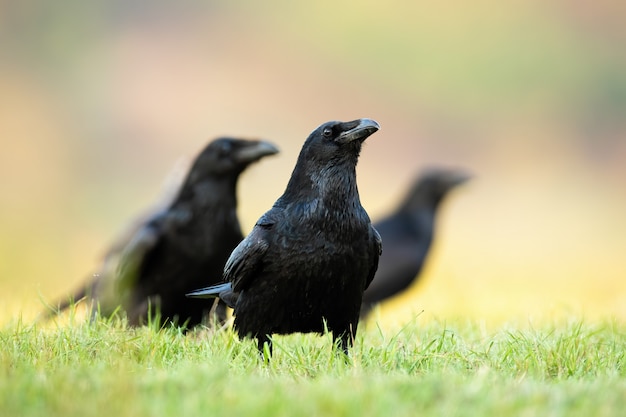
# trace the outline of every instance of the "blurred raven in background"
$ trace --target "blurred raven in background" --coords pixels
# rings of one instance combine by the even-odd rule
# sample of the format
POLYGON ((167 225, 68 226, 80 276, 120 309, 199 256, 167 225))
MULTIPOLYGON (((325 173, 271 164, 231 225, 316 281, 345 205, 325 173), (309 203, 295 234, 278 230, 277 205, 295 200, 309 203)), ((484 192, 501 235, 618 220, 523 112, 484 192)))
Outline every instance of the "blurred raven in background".
POLYGON ((227 262, 224 271, 225 283, 193 292, 190 297, 218 297, 234 308, 234 326, 240 337, 256 337, 261 353, 266 342, 271 355, 271 335, 298 332, 323 332, 326 326, 346 354, 356 333, 363 292, 374 277, 381 249, 380 237, 371 224, 370 219, 360 202, 356 180, 356 166, 363 141, 379 129, 379 125, 371 119, 361 119, 348 122, 328 122, 315 129, 305 141, 284 194, 276 201, 273 207, 260 218, 250 233, 234 250, 227 262))
MULTIPOLYGON (((119 308, 126 312, 130 325, 146 324, 149 318, 160 318, 161 322, 171 321, 181 325, 192 326, 200 323, 213 305, 199 300, 188 300, 186 293, 208 282, 221 282, 225 262, 232 251, 243 238, 236 211, 237 205, 236 187, 239 176, 250 164, 266 156, 276 154, 279 150, 270 142, 229 138, 219 138, 209 143, 197 157, 174 197, 166 197, 171 201, 135 224, 133 228, 114 244, 106 254, 100 269, 72 298, 61 303, 56 311, 60 312, 73 302, 85 297, 93 301, 92 308, 98 309, 101 315, 109 316, 119 308)), ((217 306, 217 318, 222 322, 226 317, 225 303, 217 306)))
POLYGON ((470 178, 467 174, 456 170, 436 169, 431 169, 422 174, 415 182, 402 203, 393 214, 375 223, 374 226, 381 236, 385 249, 380 258, 379 267, 374 279, 364 294, 361 313, 361 318, 365 319, 375 305, 405 290, 418 278, 429 251, 434 234, 436 215, 439 205, 450 190, 466 181, 470 178))

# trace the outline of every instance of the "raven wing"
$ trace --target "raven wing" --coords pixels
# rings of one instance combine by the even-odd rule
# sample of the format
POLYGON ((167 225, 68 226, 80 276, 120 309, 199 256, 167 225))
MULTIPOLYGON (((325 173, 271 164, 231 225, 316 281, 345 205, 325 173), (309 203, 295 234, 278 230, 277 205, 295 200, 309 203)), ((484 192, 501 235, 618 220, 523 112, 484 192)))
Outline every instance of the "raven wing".
POLYGON ((192 213, 189 208, 180 206, 173 210, 168 210, 157 214, 136 231, 122 250, 118 267, 115 285, 116 291, 119 295, 123 297, 131 293, 136 286, 141 280, 142 273, 146 268, 159 243, 164 236, 174 229, 183 226, 192 220, 192 213))
POLYGON ((371 250, 371 256, 373 260, 373 263, 368 274, 366 282, 365 289, 367 289, 373 280, 375 276, 376 272, 378 268, 380 255, 382 254, 382 240, 380 235, 376 229, 371 225, 370 228, 372 235, 373 244, 371 250))
POLYGON ((232 283, 233 291, 240 292, 248 287, 258 272, 262 267, 264 258, 270 247, 270 240, 268 235, 278 220, 274 210, 271 210, 258 220, 253 229, 245 239, 234 249, 226 263, 224 270, 224 279, 232 283))

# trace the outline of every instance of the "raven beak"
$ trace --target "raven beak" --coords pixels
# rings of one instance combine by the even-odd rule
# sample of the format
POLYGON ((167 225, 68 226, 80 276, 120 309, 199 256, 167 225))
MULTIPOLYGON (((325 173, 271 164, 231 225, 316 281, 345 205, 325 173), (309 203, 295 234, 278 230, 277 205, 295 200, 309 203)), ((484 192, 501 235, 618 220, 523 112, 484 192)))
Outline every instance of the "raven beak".
POLYGON ((243 163, 248 163, 256 161, 260 159, 265 156, 276 154, 280 151, 276 146, 269 142, 265 141, 257 141, 253 142, 249 145, 237 150, 236 157, 237 161, 243 163))
POLYGON ((349 126, 358 123, 355 127, 351 127, 347 130, 341 132, 337 138, 337 142, 342 143, 346 143, 351 142, 357 140, 362 142, 368 137, 380 129, 379 125, 376 121, 366 118, 355 120, 355 121, 344 123, 344 124, 349 126))
POLYGON ((466 182, 472 178, 472 176, 465 172, 459 171, 451 171, 446 179, 447 182, 450 187, 456 186, 462 184, 466 182))

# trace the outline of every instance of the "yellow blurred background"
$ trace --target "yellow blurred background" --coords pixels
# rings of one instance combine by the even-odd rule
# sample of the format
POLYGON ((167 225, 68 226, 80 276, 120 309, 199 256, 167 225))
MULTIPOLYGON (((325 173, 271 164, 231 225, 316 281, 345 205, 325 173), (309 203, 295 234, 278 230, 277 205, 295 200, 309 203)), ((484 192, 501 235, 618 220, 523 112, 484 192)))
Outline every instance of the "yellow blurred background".
POLYGON ((452 194, 441 209, 435 244, 424 275, 411 291, 383 306, 375 316, 382 323, 402 323, 423 311, 427 317, 471 317, 491 322, 568 315, 626 318, 626 3, 620 0, 404 1, 197 1, 0 1, 0 231, 0 322, 33 318, 45 305, 70 292, 86 278, 111 240, 158 197, 162 181, 181 156, 192 157, 211 138, 221 135, 265 138, 277 144, 283 152, 254 166, 242 176, 239 188, 240 216, 245 233, 282 192, 306 135, 324 121, 371 117, 383 128, 366 142, 357 171, 362 202, 374 220, 392 211, 419 170, 436 165, 463 168, 473 173, 474 180, 452 194))

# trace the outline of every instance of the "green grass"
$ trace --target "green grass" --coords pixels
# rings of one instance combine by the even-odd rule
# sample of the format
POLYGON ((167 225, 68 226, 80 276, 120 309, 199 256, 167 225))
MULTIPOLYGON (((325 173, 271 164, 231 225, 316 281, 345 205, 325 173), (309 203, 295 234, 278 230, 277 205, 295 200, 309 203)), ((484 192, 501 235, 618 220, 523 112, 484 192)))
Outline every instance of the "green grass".
POLYGON ((330 336, 296 335, 275 338, 274 358, 267 364, 258 357, 253 341, 239 341, 230 329, 193 331, 186 336, 176 329, 149 327, 130 330, 122 320, 97 320, 89 324, 70 319, 70 324, 44 327, 16 322, 3 327, 0 338, 0 416, 92 416, 241 416, 322 416, 335 415, 358 416, 390 415, 399 416, 476 416, 493 415, 598 416, 621 415, 626 406, 626 372, 624 368, 626 325, 610 320, 598 323, 579 321, 546 323, 539 326, 508 325, 487 331, 481 323, 459 321, 422 323, 420 317, 393 335, 372 325, 360 332, 349 361, 335 350, 330 336))

